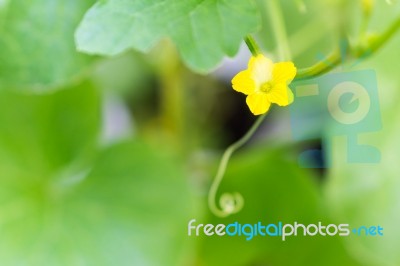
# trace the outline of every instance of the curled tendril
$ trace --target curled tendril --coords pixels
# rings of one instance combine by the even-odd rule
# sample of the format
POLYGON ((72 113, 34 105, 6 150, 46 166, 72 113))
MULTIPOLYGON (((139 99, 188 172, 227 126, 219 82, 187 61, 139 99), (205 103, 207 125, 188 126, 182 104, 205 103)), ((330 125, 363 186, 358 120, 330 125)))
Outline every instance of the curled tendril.
POLYGON ((237 192, 231 193, 223 193, 219 200, 219 206, 217 206, 216 201, 216 197, 218 189, 223 178, 226 170, 227 165, 232 154, 247 142, 255 132, 261 124, 266 116, 267 112, 266 114, 260 116, 245 135, 240 139, 236 142, 229 146, 225 151, 220 162, 216 176, 211 186, 208 197, 208 202, 211 212, 215 215, 219 217, 225 217, 238 212, 243 208, 244 204, 244 200, 241 194, 237 192))
POLYGON ((226 160, 224 168, 222 170, 221 166, 223 163, 220 164, 220 168, 218 172, 217 177, 215 178, 210 190, 208 201, 209 201, 209 207, 213 214, 220 217, 225 217, 238 212, 242 209, 244 205, 244 201, 243 197, 240 193, 236 192, 232 193, 223 193, 220 197, 219 202, 219 206, 216 205, 216 196, 218 189, 223 177, 224 171, 225 173, 226 164, 229 159, 230 155, 229 155, 227 160, 226 160))
POLYGON ((236 192, 234 193, 225 193, 221 195, 219 203, 224 213, 231 214, 237 213, 238 212, 242 209, 244 205, 244 201, 243 197, 240 193, 236 192))
POLYGON ((210 189, 208 201, 209 203, 209 207, 213 214, 220 217, 225 217, 235 213, 239 212, 243 205, 243 198, 240 194, 236 192, 232 194, 230 193, 225 193, 221 195, 219 202, 219 206, 216 205, 216 195, 220 184, 223 178, 226 168, 228 162, 230 157, 234 150, 233 151, 231 145, 225 152, 221 160, 218 170, 217 174, 212 184, 210 189), (237 199, 239 197, 242 206, 236 205, 237 199))

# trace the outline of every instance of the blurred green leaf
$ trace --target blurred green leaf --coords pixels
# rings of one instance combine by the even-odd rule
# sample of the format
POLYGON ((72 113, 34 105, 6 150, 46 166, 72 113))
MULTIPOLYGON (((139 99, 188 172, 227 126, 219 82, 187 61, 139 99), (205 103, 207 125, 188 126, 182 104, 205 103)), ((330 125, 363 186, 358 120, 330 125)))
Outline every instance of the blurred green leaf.
POLYGON ((103 60, 94 67, 92 74, 93 80, 98 87, 106 92, 122 95, 132 95, 135 99, 140 97, 140 95, 149 91, 141 88, 146 88, 152 85, 151 82, 152 73, 147 61, 141 56, 136 53, 128 52, 129 53, 124 53, 119 56, 114 57, 103 60))
POLYGON ((90 0, 72 0, 68 1, 56 0, 38 0, 28 1, 17 0, 10 1, 4 10, 0 14, 0 89, 8 88, 12 89, 42 91, 53 89, 60 85, 70 82, 70 78, 75 77, 81 73, 88 63, 89 57, 84 55, 80 55, 76 52, 73 37, 73 33, 84 12, 94 2, 90 0))
POLYGON ((184 226, 188 219, 190 199, 184 176, 184 172, 178 161, 160 148, 154 149, 137 141, 129 141, 107 148, 94 161, 99 129, 99 93, 87 82, 79 86, 60 91, 51 95, 22 95, 4 91, 0 92, 0 232, 0 265, 78 265, 176 265, 184 240, 184 226))
POLYGON ((134 48, 143 51, 147 51, 152 47, 163 37, 170 37, 177 46, 185 62, 193 69, 203 72, 210 70, 226 55, 233 56, 237 51, 244 36, 256 30, 259 23, 257 10, 251 1, 234 0, 200 1, 196 0, 184 1, 175 0, 159 1, 135 1, 109 0, 98 2, 87 12, 76 33, 76 41, 78 50, 90 53, 112 55, 120 53, 130 48, 134 48))
MULTIPOLYGON (((59 170, 63 167, 93 153, 97 142, 97 137, 100 125, 100 101, 98 93, 90 83, 85 82, 78 86, 67 88, 54 94, 46 95, 35 95, 21 94, 5 91, 0 91, 0 167, 5 167, 29 174, 41 176, 59 170)), ((0 172, 0 176, 9 175, 4 169, 0 172)))
POLYGON ((97 242, 106 244, 98 249, 103 248, 105 254, 96 258, 100 261, 104 259, 109 261, 103 265, 113 265, 117 260, 119 265, 176 265, 186 236, 185 225, 190 216, 190 199, 188 187, 185 181, 183 167, 167 153, 165 153, 160 149, 153 149, 144 144, 137 141, 132 141, 119 144, 105 151, 96 163, 88 177, 80 186, 77 192, 79 193, 78 200, 81 200, 80 207, 76 207, 86 219, 91 219, 92 224, 96 226, 101 225, 105 226, 98 231, 103 241, 93 241, 95 246, 97 242), (113 260, 105 253, 109 250, 113 251, 113 260), (118 246, 119 242, 125 246, 118 246))
MULTIPOLYGON (((284 223, 292 223, 297 222, 305 224, 321 222, 326 225, 330 223, 327 213, 323 208, 316 181, 312 179, 313 175, 298 167, 294 155, 286 150, 274 148, 267 151, 263 149, 249 150, 231 161, 220 191, 221 193, 238 191, 244 196, 245 205, 242 211, 227 218, 222 219, 211 216, 209 221, 197 221, 198 223, 227 224, 237 221, 242 224, 247 223, 253 224, 260 221, 264 224, 283 222, 284 223)), ((306 237, 300 236, 287 238, 284 242, 280 237, 265 236, 267 237, 255 236, 251 241, 246 241, 245 236, 225 237, 210 236, 202 239, 200 254, 202 265, 230 265, 234 266, 255 265, 333 265, 357 265, 349 256, 343 247, 339 237, 306 237)))
POLYGON ((101 266, 116 265, 177 265, 185 236, 185 225, 188 219, 190 205, 187 186, 183 177, 183 169, 171 156, 137 141, 128 141, 109 148, 101 154, 88 174, 84 171, 75 175, 56 177, 44 182, 29 182, 29 178, 22 180, 17 178, 6 180, 0 179, 1 198, 0 203, 0 265, 64 265, 68 266, 91 265, 101 266))

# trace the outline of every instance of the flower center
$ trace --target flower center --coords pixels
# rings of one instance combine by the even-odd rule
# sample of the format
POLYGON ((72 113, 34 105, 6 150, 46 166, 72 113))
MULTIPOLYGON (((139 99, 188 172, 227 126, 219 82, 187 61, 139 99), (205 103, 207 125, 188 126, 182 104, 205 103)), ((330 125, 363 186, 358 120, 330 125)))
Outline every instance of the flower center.
POLYGON ((271 82, 267 82, 263 83, 260 87, 260 91, 265 93, 269 93, 271 91, 272 87, 272 86, 271 82))

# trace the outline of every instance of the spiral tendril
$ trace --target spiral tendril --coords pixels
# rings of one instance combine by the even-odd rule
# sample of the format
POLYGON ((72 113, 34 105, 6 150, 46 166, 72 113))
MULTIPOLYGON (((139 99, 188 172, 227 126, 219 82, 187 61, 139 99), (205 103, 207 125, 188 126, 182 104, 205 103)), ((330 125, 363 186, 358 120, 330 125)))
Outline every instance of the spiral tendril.
POLYGON ((246 134, 240 139, 228 147, 225 151, 220 162, 216 176, 211 186, 208 197, 208 202, 211 212, 215 215, 219 217, 226 217, 232 214, 238 213, 242 209, 244 205, 244 201, 243 197, 240 193, 236 192, 232 193, 223 193, 219 200, 219 206, 217 206, 216 201, 216 197, 218 189, 223 178, 226 170, 227 165, 232 154, 238 149, 242 146, 250 139, 261 124, 266 116, 265 114, 259 117, 252 126, 246 134))

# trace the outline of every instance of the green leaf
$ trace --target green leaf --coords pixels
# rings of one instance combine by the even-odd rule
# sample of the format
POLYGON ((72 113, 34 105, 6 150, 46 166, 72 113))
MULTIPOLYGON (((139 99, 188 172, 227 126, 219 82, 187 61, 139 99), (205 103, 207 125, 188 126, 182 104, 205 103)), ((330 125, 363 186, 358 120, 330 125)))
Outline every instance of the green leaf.
POLYGON ((114 55, 131 48, 146 52, 157 43, 162 37, 169 37, 175 43, 187 65, 195 70, 203 72, 207 71, 214 67, 225 55, 232 56, 236 53, 244 36, 256 30, 259 25, 259 16, 257 10, 251 1, 235 0, 210 0, 202 1, 196 0, 136 1, 111 0, 107 1, 99 1, 87 12, 76 33, 76 42, 78 50, 93 54, 114 55))
POLYGON ((184 243, 185 225, 189 217, 190 196, 185 180, 183 167, 174 157, 160 148, 154 149, 138 141, 127 141, 101 151, 97 148, 100 119, 99 92, 88 83, 47 95, 22 95, 6 91, 0 91, 0 265, 63 265, 68 266, 91 265, 101 266, 116 265, 176 265, 184 243))
POLYGON ((69 1, 55 0, 38 0, 28 1, 17 0, 4 2, 9 4, 2 10, 0 10, 0 89, 10 89, 44 91, 70 82, 70 78, 76 78, 82 73, 90 57, 76 53, 73 37, 73 33, 84 12, 94 1, 88 0, 73 0, 69 1))
POLYGON ((45 95, 29 95, 6 91, 0 91, 0 169, 0 177, 16 174, 15 171, 28 175, 44 178, 51 173, 58 171, 68 165, 87 157, 91 157, 96 149, 97 137, 100 125, 100 102, 97 90, 89 83, 85 82, 77 86, 68 88, 53 94, 45 95))
POLYGON ((99 89, 116 94, 125 95, 129 94, 133 98, 138 99, 143 93, 147 93, 152 90, 147 90, 149 86, 152 71, 148 64, 145 60, 143 55, 137 53, 129 52, 128 53, 124 53, 119 56, 108 58, 97 63, 93 69, 91 77, 99 89))
POLYGON ((185 226, 189 216, 190 199, 182 168, 176 160, 159 149, 155 150, 138 141, 128 141, 109 148, 99 156, 91 170, 54 178, 45 182, 36 182, 28 176, 24 179, 18 178, 0 179, 0 265, 28 265, 32 266, 55 265, 75 266, 84 265, 102 266, 117 265, 177 265, 185 237, 185 226))
MULTIPOLYGON (((187 222, 191 217, 191 199, 182 164, 172 156, 164 151, 161 147, 154 149, 138 141, 123 142, 111 148, 104 152, 87 178, 78 188, 80 202, 78 209, 83 217, 91 220, 93 225, 109 226, 101 229, 107 233, 100 237, 103 241, 94 241, 94 246, 98 242, 107 244, 97 249, 107 251, 110 247, 114 252, 114 259, 119 261, 118 265, 177 265, 184 241, 187 237, 185 227, 187 222), (120 237, 125 245, 120 251, 118 245, 120 237), (114 239, 107 243, 107 237, 114 239)), ((98 259, 107 259, 108 255, 101 255, 98 259)), ((106 266, 116 263, 111 260, 106 266)), ((95 232, 92 237, 96 236, 95 232)))

